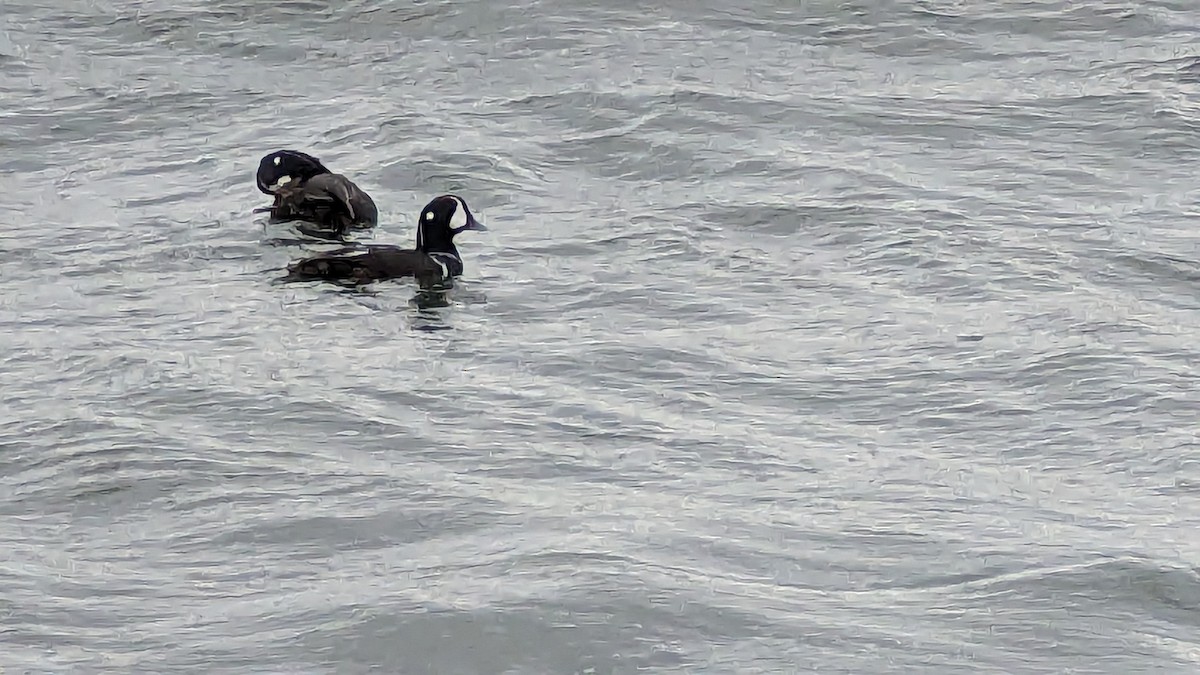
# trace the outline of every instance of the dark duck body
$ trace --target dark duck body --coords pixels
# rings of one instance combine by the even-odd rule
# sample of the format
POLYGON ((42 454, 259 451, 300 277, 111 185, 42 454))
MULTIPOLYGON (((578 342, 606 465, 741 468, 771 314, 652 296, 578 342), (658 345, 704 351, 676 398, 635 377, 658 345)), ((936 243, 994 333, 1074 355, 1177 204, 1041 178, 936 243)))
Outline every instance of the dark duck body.
POLYGON ((454 195, 443 195, 434 199, 422 210, 418 223, 415 249, 406 249, 391 245, 361 245, 334 250, 292 263, 288 268, 288 280, 325 280, 364 283, 392 278, 414 277, 423 285, 445 281, 461 275, 464 270, 462 259, 453 241, 455 235, 467 230, 486 231, 485 226, 474 219, 464 200, 454 195))
POLYGON ((352 228, 368 228, 377 225, 378 211, 371 197, 346 177, 332 172, 316 158, 302 152, 290 150, 280 150, 262 157, 256 176, 257 187, 262 193, 274 196, 274 204, 267 209, 275 220, 303 220, 340 235, 352 228))

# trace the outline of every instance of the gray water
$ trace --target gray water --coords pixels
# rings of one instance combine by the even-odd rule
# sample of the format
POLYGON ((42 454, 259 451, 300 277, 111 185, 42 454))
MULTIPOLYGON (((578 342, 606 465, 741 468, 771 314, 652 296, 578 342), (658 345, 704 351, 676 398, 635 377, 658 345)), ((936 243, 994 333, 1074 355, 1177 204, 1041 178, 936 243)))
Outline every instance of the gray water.
POLYGON ((636 672, 997 673, 1195 673, 1200 667, 1200 476, 1196 337, 1200 332, 1200 207, 1192 190, 1200 155, 1200 5, 1180 0, 741 1, 531 2, 5 0, 0 17, 0 423, 0 670, 6 673, 627 673, 636 672), (280 147, 308 150, 375 196, 382 224, 359 239, 411 244, 418 209, 438 193, 460 193, 491 231, 459 239, 468 271, 441 308, 417 302, 411 281, 351 291, 328 284, 278 284, 283 266, 322 247, 251 211, 269 202, 252 181, 259 157, 280 147))

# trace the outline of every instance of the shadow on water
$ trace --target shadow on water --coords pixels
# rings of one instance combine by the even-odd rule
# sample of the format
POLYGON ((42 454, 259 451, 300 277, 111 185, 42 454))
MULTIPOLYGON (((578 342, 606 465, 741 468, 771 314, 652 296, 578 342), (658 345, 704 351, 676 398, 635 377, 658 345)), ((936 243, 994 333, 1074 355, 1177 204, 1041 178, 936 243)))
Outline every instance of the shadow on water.
POLYGON ((487 298, 483 294, 455 284, 455 280, 451 279, 432 284, 423 285, 410 299, 408 304, 417 310, 416 316, 417 320, 413 325, 413 329, 427 331, 448 330, 452 326, 446 325, 444 310, 451 307, 455 302, 466 305, 485 303, 487 298))
POLYGON ((409 304, 422 311, 441 308, 449 307, 451 303, 448 296, 450 287, 442 288, 422 288, 409 300, 409 304))
MULTIPOLYGON (((346 232, 322 228, 312 223, 300 219, 290 218, 277 218, 272 215, 259 222, 264 234, 263 243, 272 246, 291 246, 313 244, 329 244, 352 245, 357 244, 354 235, 370 228, 354 228, 346 232), (281 228, 284 232, 274 232, 281 228)), ((265 209, 255 209, 253 213, 260 213, 265 209)))
MULTIPOLYGON (((428 331, 448 330, 453 328, 445 322, 445 310, 451 307, 456 299, 471 304, 487 300, 481 294, 468 292, 464 295, 454 292, 456 287, 452 279, 440 282, 420 285, 416 292, 411 296, 406 304, 415 310, 413 328, 417 330, 428 331)), ((331 286, 330 292, 345 296, 355 301, 385 297, 387 293, 381 285, 389 283, 376 281, 363 283, 359 281, 342 279, 298 279, 285 274, 270 281, 272 285, 285 285, 298 283, 331 286)), ((377 306, 371 305, 371 309, 381 309, 377 306)), ((389 280, 393 282, 404 280, 389 280)))

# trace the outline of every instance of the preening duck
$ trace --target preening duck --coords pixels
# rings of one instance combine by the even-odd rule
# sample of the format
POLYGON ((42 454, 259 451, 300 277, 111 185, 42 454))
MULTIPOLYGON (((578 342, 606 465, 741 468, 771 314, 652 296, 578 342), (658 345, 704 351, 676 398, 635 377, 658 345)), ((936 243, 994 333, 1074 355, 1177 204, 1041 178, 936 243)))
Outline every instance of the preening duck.
POLYGON ((256 176, 257 187, 262 193, 275 196, 274 203, 267 209, 273 218, 280 220, 304 220, 341 236, 350 228, 368 228, 377 225, 378 211, 371 197, 346 177, 332 172, 313 156, 295 150, 280 150, 262 157, 256 176))

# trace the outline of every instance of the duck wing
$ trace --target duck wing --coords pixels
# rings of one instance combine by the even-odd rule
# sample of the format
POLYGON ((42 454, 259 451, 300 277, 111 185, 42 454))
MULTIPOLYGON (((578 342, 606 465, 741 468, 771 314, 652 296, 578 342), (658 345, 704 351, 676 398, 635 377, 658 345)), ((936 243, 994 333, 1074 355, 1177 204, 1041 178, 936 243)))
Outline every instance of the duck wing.
POLYGON ((378 210, 371 197, 350 180, 337 176, 344 181, 343 187, 349 203, 354 223, 367 226, 376 226, 378 219, 378 210))
POLYGON ((340 174, 319 174, 299 183, 282 186, 277 193, 271 212, 275 218, 283 220, 299 219, 313 222, 323 227, 340 232, 355 225, 369 227, 376 225, 378 217, 376 206, 369 196, 348 179, 340 174))
POLYGON ((446 268, 424 252, 383 245, 343 248, 323 253, 292 263, 288 268, 288 280, 355 280, 363 282, 412 276, 422 280, 440 280, 446 273, 446 268))
POLYGON ((298 196, 305 201, 313 203, 330 202, 340 205, 349 215, 351 221, 356 220, 355 203, 355 193, 362 194, 360 190, 350 181, 342 175, 333 173, 314 176, 301 184, 298 196))

